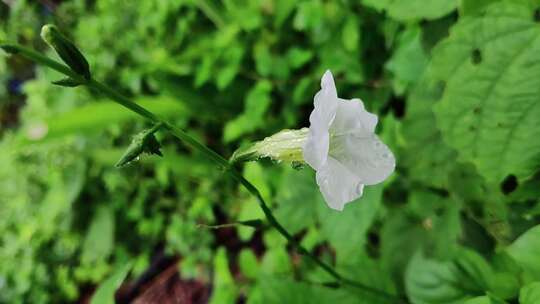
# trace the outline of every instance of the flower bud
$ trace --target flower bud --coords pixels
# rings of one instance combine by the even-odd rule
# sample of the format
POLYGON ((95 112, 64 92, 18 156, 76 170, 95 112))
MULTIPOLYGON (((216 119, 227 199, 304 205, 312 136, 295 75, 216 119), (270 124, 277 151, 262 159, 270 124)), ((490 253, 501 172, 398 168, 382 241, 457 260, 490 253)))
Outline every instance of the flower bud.
POLYGON ((160 144, 154 135, 160 125, 157 125, 151 129, 143 131, 134 136, 132 141, 121 158, 115 165, 117 167, 122 167, 134 160, 138 157, 143 153, 154 154, 161 156, 163 155, 160 150, 160 144))
POLYGON ((89 65, 87 61, 83 55, 73 43, 63 35, 59 31, 54 25, 46 25, 42 27, 41 34, 42 39, 53 48, 62 60, 76 73, 87 79, 91 77, 89 65))

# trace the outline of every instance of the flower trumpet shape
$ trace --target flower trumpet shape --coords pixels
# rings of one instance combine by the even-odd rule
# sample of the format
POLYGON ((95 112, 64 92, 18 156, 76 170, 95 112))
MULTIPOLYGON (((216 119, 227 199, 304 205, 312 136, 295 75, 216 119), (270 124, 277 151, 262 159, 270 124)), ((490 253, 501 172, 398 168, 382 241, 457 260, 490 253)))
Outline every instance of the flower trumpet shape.
POLYGON ((366 111, 360 99, 345 100, 338 97, 333 77, 330 71, 326 71, 321 80, 321 90, 314 96, 314 109, 310 116, 310 127, 297 130, 283 130, 263 140, 237 150, 230 159, 231 163, 246 161, 254 161, 263 158, 270 158, 278 162, 287 162, 298 168, 301 164, 307 163, 315 170, 317 183, 329 207, 336 210, 343 210, 345 204, 359 198, 362 194, 365 185, 373 185, 383 181, 395 170, 395 159, 391 151, 374 133, 378 120, 377 116, 366 111))
POLYGON ((314 96, 314 109, 311 114, 309 132, 303 147, 303 158, 316 172, 316 181, 329 207, 338 210, 343 210, 345 204, 358 198, 362 195, 364 186, 377 184, 385 180, 395 170, 395 159, 391 151, 374 133, 378 120, 377 116, 366 111, 360 99, 345 100, 338 97, 333 77, 331 71, 326 71, 321 80, 321 90, 314 96))

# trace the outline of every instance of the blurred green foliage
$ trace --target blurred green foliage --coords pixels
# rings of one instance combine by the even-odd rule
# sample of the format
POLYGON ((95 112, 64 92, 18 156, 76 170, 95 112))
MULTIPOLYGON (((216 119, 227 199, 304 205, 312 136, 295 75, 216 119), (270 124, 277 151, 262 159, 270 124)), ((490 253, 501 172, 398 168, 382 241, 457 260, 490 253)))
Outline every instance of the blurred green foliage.
MULTIPOLYGON (((309 167, 299 171, 273 163, 247 163, 243 173, 273 206, 277 217, 303 244, 348 277, 389 293, 405 294, 412 303, 538 303, 540 292, 540 140, 540 52, 539 0, 365 0, 361 1, 283 0, 230 0, 62 1, 0 1, 0 38, 18 42, 55 56, 39 38, 39 30, 44 23, 54 23, 80 47, 90 63, 94 76, 134 98, 146 107, 169 119, 227 157, 239 146, 284 129, 306 127, 321 74, 331 68, 342 98, 362 97, 367 109, 381 117, 378 132, 397 155, 397 171, 385 184, 367 188, 363 197, 339 213, 326 208, 309 167)), ((330 277, 294 252, 277 232, 266 228, 259 234, 249 227, 234 228, 237 245, 231 247, 220 233, 199 226, 263 218, 254 199, 198 153, 162 133, 156 134, 163 145, 164 158, 146 157, 122 170, 113 167, 133 135, 149 126, 119 106, 83 88, 69 89, 50 85, 61 76, 16 56, 0 56, 0 303, 71 302, 85 296, 89 287, 108 282, 97 294, 107 300, 132 265, 132 279, 147 271, 157 251, 180 258, 180 276, 213 286, 210 303, 234 303, 240 296, 248 303, 387 303, 355 289, 324 287, 330 277)))

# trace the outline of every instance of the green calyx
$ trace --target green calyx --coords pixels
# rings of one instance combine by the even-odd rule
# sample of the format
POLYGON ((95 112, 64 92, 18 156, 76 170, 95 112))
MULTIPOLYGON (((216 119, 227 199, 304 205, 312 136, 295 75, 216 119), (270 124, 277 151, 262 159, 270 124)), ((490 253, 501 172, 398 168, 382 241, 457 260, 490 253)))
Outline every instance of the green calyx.
POLYGON ((154 134, 161 126, 161 124, 156 124, 153 128, 143 131, 134 136, 131 143, 128 147, 123 155, 120 159, 115 166, 118 167, 122 167, 128 164, 139 157, 143 153, 154 154, 159 156, 163 156, 160 150, 161 146, 159 142, 156 138, 154 134))
POLYGON ((88 63, 84 56, 75 45, 75 44, 68 39, 53 25, 46 25, 42 27, 41 34, 42 39, 53 48, 62 60, 77 74, 88 80, 91 78, 90 68, 88 63))
POLYGON ((237 150, 230 159, 230 163, 234 163, 248 161, 256 161, 262 158, 269 158, 275 161, 291 163, 294 167, 298 168, 304 163, 303 152, 303 147, 310 129, 304 128, 297 130, 283 130, 263 140, 237 150))

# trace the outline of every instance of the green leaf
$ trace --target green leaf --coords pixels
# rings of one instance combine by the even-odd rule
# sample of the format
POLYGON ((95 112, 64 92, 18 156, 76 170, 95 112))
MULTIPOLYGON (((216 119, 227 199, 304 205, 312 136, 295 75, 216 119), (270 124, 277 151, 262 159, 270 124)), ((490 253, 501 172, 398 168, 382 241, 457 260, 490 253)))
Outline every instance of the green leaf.
POLYGON ((91 304, 115 304, 115 293, 127 276, 132 267, 132 263, 128 263, 123 266, 119 268, 108 278, 102 283, 99 286, 93 295, 91 300, 91 304))
POLYGON ((488 264, 477 253, 463 248, 454 260, 446 261, 441 261, 430 259, 421 251, 418 251, 412 259, 408 267, 406 274, 406 290, 412 302, 416 304, 458 303, 462 303, 477 296, 483 296, 489 289, 489 279, 492 273, 488 264))
POLYGON ((481 174, 490 182, 499 182, 512 173, 520 180, 527 178, 537 171, 540 164, 540 116, 540 62, 536 60, 540 47, 540 29, 533 19, 533 9, 510 2, 504 2, 490 6, 483 17, 472 17, 462 18, 460 22, 453 27, 450 37, 435 48, 433 55, 433 65, 436 79, 445 83, 445 90, 441 101, 434 108, 438 125, 445 140, 458 151, 462 159, 473 163, 481 174))
POLYGON ((480 296, 482 297, 478 297, 465 301, 464 304, 504 304, 507 302, 503 302, 505 301, 495 299, 489 296, 480 296))
POLYGON ((321 228, 321 235, 335 248, 338 262, 344 262, 350 259, 360 251, 364 247, 367 235, 367 232, 376 216, 381 202, 382 192, 384 185, 380 184, 375 186, 366 187, 362 196, 356 200, 346 205, 343 211, 337 212, 332 210, 325 204, 318 205, 321 228))
POLYGON ((363 0, 363 4, 380 11, 385 10, 391 18, 401 21, 411 21, 423 19, 436 19, 446 15, 453 11, 457 6, 457 0, 432 0, 428 1, 422 0, 401 0, 397 1, 391 0, 363 0))
POLYGON ((535 304, 540 303, 540 282, 535 282, 527 285, 523 287, 520 291, 519 300, 520 304, 535 304))
POLYGON ((529 275, 536 280, 540 280, 540 264, 539 260, 540 254, 540 224, 527 231, 512 243, 506 250, 516 261, 523 269, 529 275))
POLYGON ((317 220, 317 211, 319 205, 326 206, 323 198, 315 182, 315 177, 312 170, 303 170, 299 171, 291 168, 286 168, 283 175, 281 184, 276 200, 278 204, 275 215, 279 222, 282 223, 287 230, 294 234, 314 224, 317 220), (291 188, 290 185, 296 185, 291 188))
POLYGON ((478 297, 471 299, 470 299, 464 302, 464 304, 492 304, 491 299, 487 296, 480 296, 482 297, 478 297))
POLYGON ((230 142, 247 133, 253 132, 264 125, 264 116, 271 103, 270 94, 272 90, 272 84, 268 81, 264 80, 257 83, 248 93, 245 100, 245 107, 244 112, 233 120, 228 122, 225 126, 224 135, 224 142, 230 142))
POLYGON ((215 271, 213 282, 213 292, 209 302, 210 304, 233 303, 236 301, 237 291, 235 283, 229 269, 227 254, 225 248, 219 248, 214 259, 214 273, 215 271))
POLYGON ((434 127, 435 123, 435 117, 431 109, 433 105, 438 99, 442 89, 433 81, 429 78, 429 71, 426 71, 416 86, 412 91, 408 98, 406 116, 403 122, 401 130, 403 131, 404 143, 402 162, 403 165, 409 168, 410 178, 428 185, 440 188, 445 188, 448 184, 448 177, 450 173, 456 165, 456 161, 457 155, 455 151, 442 141, 440 132, 434 127))
POLYGON ((491 4, 494 3, 500 0, 461 0, 459 10, 461 15, 464 16, 468 16, 479 15, 484 12, 487 7, 491 4))
POLYGON ((422 75, 423 72, 429 61, 428 55, 424 49, 422 43, 422 32, 420 26, 410 26, 400 36, 398 40, 398 44, 394 51, 392 57, 386 64, 386 68, 394 74, 393 82, 394 90, 399 95, 403 94, 408 87, 414 85, 422 75))
POLYGON ((262 293, 260 301, 256 302, 250 302, 250 304, 280 304, 284 303, 301 304, 323 303, 360 304, 364 303, 359 297, 349 290, 340 288, 335 289, 324 287, 318 284, 311 284, 294 281, 288 278, 275 276, 271 277, 270 276, 259 279, 260 289, 262 293))
POLYGON ((251 279, 255 279, 259 275, 260 267, 257 258, 254 253, 251 249, 242 249, 239 254, 238 259, 238 263, 240 270, 244 276, 251 279))
MULTIPOLYGON (((44 136, 37 139, 33 138, 22 138, 23 143, 32 142, 39 142, 54 139, 65 136, 81 133, 87 134, 105 130, 105 126, 117 123, 121 123, 138 118, 138 114, 125 110, 119 105, 113 102, 94 102, 64 113, 52 116, 44 121, 42 126, 46 131, 44 136)), ((188 111, 184 105, 180 102, 171 98, 165 97, 159 98, 140 98, 137 103, 160 116, 171 116, 178 117, 189 116, 188 111)), ((27 126, 30 129, 35 126, 27 126)), ((28 130, 26 130, 25 135, 28 134, 28 130)))
POLYGON ((296 47, 292 47, 294 48, 289 49, 286 55, 288 64, 294 69, 297 69, 303 66, 311 60, 313 56, 313 52, 309 50, 296 47))
POLYGON ((114 243, 114 225, 115 227, 114 211, 111 207, 105 206, 101 206, 96 211, 86 235, 83 246, 82 256, 81 258, 84 263, 92 263, 97 261, 106 259, 112 251, 114 243))
POLYGON ((352 16, 348 16, 347 20, 343 27, 342 34, 342 39, 344 47, 347 51, 353 52, 358 50, 360 41, 361 35, 360 25, 356 17, 352 16))

